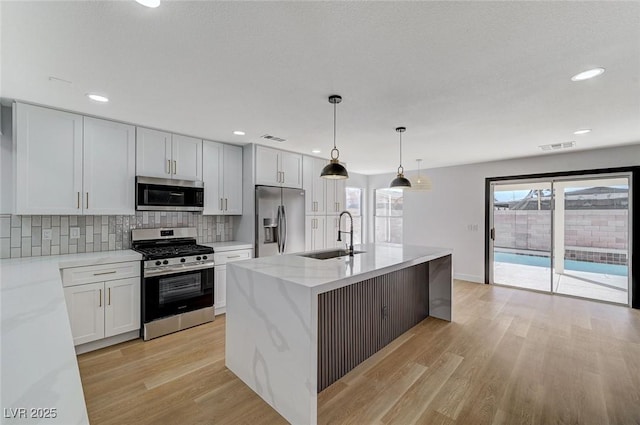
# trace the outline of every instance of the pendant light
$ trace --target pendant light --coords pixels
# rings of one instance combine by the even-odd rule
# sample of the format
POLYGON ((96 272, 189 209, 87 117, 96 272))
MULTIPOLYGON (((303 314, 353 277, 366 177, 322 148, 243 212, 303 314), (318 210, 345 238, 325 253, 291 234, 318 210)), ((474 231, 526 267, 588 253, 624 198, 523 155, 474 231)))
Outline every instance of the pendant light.
POLYGON ((331 95, 328 99, 329 103, 334 104, 334 130, 333 137, 334 143, 333 148, 331 151, 331 158, 329 163, 322 170, 320 175, 322 178, 333 179, 346 179, 349 177, 346 169, 339 161, 339 151, 336 147, 336 105, 342 101, 341 95, 331 95), (333 157, 335 152, 335 158, 333 157))
POLYGON ((397 127, 395 132, 398 132, 400 136, 400 165, 399 165, 396 178, 391 181, 390 187, 393 188, 403 189, 411 187, 411 183, 408 179, 404 177, 402 164, 402 133, 407 129, 404 127, 397 127))
POLYGON ((421 165, 422 159, 415 159, 418 164, 418 174, 410 179, 412 186, 411 190, 422 191, 427 191, 432 189, 432 184, 428 176, 421 174, 421 165))

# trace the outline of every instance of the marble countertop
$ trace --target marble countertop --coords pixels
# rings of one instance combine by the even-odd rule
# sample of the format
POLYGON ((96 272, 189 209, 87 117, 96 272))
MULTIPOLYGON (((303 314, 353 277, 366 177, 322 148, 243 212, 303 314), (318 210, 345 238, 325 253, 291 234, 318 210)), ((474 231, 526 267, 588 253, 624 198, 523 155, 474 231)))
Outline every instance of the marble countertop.
POLYGON ((430 247, 407 245, 363 244, 355 246, 355 250, 365 251, 352 257, 340 257, 333 259, 322 260, 305 257, 295 254, 262 257, 231 264, 230 266, 246 269, 310 288, 314 288, 315 292, 324 292, 359 281, 452 254, 452 250, 447 248, 430 247))
POLYGON ((130 250, 113 251, 0 260, 0 346, 0 365, 2 372, 0 406, 3 410, 3 424, 88 424, 88 419, 66 306, 60 272, 61 268, 132 261, 141 261, 141 254, 130 250), (48 419, 31 418, 30 408, 56 409, 56 417, 48 419), (26 418, 5 418, 9 409, 27 408, 26 418))
POLYGON ((225 242, 202 243, 201 245, 212 247, 214 248, 215 252, 222 252, 235 250, 246 249, 253 249, 253 244, 245 242, 239 241, 227 241, 225 242))

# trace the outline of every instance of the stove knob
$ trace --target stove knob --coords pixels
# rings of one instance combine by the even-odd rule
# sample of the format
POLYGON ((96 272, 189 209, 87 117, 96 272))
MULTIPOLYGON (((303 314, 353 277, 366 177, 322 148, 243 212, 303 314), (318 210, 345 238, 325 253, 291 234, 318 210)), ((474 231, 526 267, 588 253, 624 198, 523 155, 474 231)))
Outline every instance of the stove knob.
POLYGON ((161 261, 156 261, 155 264, 156 266, 160 266, 162 264, 161 261))
POLYGON ((203 260, 207 260, 208 257, 206 255, 202 257, 203 260))
POLYGON ((181 258, 180 261, 180 262, 184 263, 186 261, 185 258, 181 258))
POLYGON ((196 257, 197 262, 198 261, 202 260, 202 257, 198 256, 199 257, 196 257))
POLYGON ((168 260, 164 260, 162 263, 165 265, 167 265, 169 263, 168 260))

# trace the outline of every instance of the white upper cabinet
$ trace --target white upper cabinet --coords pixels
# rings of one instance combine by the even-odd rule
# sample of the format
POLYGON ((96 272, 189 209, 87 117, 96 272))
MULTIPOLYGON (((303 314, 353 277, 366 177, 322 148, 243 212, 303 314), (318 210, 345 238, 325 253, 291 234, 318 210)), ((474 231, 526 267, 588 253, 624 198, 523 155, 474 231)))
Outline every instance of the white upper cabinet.
POLYGON ((136 174, 140 176, 185 180, 202 180, 202 140, 191 137, 173 134, 156 130, 138 127, 137 131, 136 152, 136 174))
POLYGON ((242 147, 207 141, 203 141, 203 176, 205 197, 203 215, 242 215, 242 147))
POLYGON ((56 110, 18 103, 15 110, 16 118, 15 138, 16 144, 16 214, 54 214, 58 215, 81 214, 82 170, 82 116, 56 110))
POLYGON ((200 181, 203 179, 202 170, 202 140, 191 137, 173 134, 172 137, 172 178, 182 180, 192 180, 200 181))
POLYGON ((84 214, 99 215, 135 215, 135 126, 99 119, 84 117, 83 189, 82 204, 84 214))
POLYGON ((164 132, 145 128, 137 127, 136 154, 136 174, 142 176, 162 178, 171 178, 173 169, 171 141, 171 134, 164 132))
POLYGON ((283 151, 280 154, 280 169, 282 173, 282 185, 286 187, 298 188, 302 188, 302 168, 303 170, 302 161, 302 155, 283 151))
POLYGON ((114 214, 133 215, 135 211, 135 128, 132 126, 24 104, 16 104, 17 121, 16 141, 17 159, 16 214, 37 214, 68 215, 89 214, 105 215, 114 214))
POLYGON ((223 190, 225 202, 224 201, 225 214, 242 215, 243 183, 243 150, 241 146, 225 145, 223 147, 223 159, 224 163, 222 168, 223 176, 224 190, 223 190))
POLYGON ((345 179, 337 179, 335 180, 327 180, 326 185, 326 210, 327 214, 338 214, 344 210, 346 203, 345 204, 346 196, 345 192, 346 184, 345 179))
POLYGON ((261 146, 256 146, 256 184, 261 185, 281 186, 295 188, 302 188, 302 155, 261 146))
POLYGON ((221 167, 223 164, 223 144, 204 140, 203 145, 203 171, 204 193, 204 207, 203 214, 208 215, 224 215, 223 185, 223 176, 221 172, 221 167))
POLYGON ((306 193, 305 199, 306 207, 306 215, 318 215, 325 214, 326 210, 325 206, 326 204, 326 180, 319 176, 326 163, 324 160, 307 156, 303 156, 303 187, 306 193))

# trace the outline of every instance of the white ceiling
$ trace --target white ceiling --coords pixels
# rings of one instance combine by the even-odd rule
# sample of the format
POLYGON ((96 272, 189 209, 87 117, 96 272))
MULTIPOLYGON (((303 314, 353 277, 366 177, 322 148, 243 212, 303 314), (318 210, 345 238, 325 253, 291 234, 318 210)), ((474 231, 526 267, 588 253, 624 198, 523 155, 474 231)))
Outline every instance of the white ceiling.
POLYGON ((394 127, 407 126, 403 139, 405 169, 417 169, 415 158, 424 158, 423 168, 543 154, 538 145, 576 140, 576 150, 640 142, 640 2, 204 2, 164 1, 158 9, 146 9, 133 1, 17 2, 0 1, 1 25, 1 96, 6 99, 18 99, 221 141, 237 143, 262 142, 258 137, 266 133, 287 139, 285 143, 267 142, 262 143, 308 154, 316 147, 327 157, 332 144, 332 108, 326 96, 339 93, 344 99, 338 107, 338 148, 350 171, 367 173, 394 172, 398 165, 398 138, 394 127), (569 80, 573 74, 599 65, 608 71, 596 79, 576 83, 569 80), (112 100, 106 105, 93 104, 83 95, 90 91, 105 92, 112 100), (574 137, 573 130, 586 127, 594 132, 574 137), (245 130, 246 136, 233 136, 232 130, 245 130), (70 82, 49 81, 50 75, 70 82))

